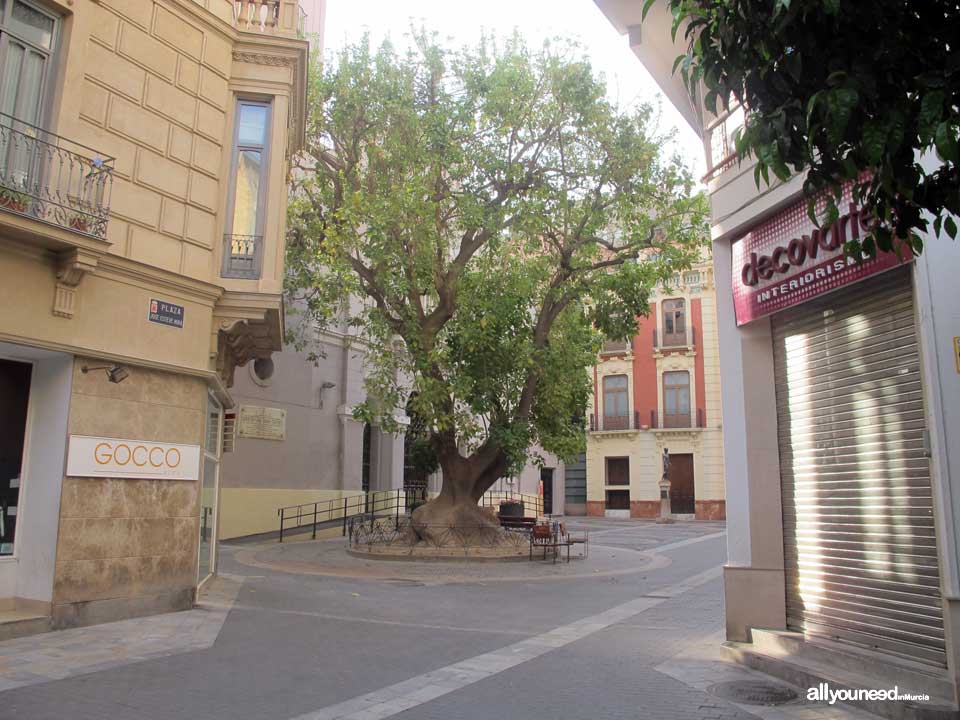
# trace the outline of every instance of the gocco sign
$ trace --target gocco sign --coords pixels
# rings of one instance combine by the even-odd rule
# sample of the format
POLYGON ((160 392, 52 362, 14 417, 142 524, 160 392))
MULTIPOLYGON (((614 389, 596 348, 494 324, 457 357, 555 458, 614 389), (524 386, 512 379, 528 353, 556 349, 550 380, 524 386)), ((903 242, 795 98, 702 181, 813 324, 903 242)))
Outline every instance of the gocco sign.
POLYGON ((199 479, 200 446, 149 442, 144 441, 71 435, 67 463, 67 475, 75 477, 100 477, 180 480, 195 480, 199 479))
MULTIPOLYGON (((869 228, 869 220, 858 211, 851 201, 849 188, 844 194, 842 206, 848 209, 831 227, 817 228, 807 216, 807 203, 804 199, 755 228, 732 246, 732 281, 737 325, 741 325, 783 309, 793 306, 901 264, 901 259, 894 253, 879 252, 875 258, 864 258, 862 264, 843 253, 843 246, 848 240, 862 237, 869 228)), ((904 245, 904 263, 912 258, 904 245)))

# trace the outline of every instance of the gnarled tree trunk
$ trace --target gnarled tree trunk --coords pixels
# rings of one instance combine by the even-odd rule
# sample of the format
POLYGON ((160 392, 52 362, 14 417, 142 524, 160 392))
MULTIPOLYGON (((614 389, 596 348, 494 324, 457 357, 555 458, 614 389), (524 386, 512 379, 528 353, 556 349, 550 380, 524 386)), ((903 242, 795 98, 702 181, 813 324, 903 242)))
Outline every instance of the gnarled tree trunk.
POLYGON ((487 537, 492 542, 499 532, 499 524, 492 514, 480 508, 478 504, 483 495, 508 469, 507 455, 501 450, 486 445, 466 459, 459 453, 455 443, 448 440, 438 442, 438 459, 443 475, 443 482, 439 496, 413 511, 411 523, 413 530, 421 540, 440 545, 462 543, 467 538, 481 539, 487 537))

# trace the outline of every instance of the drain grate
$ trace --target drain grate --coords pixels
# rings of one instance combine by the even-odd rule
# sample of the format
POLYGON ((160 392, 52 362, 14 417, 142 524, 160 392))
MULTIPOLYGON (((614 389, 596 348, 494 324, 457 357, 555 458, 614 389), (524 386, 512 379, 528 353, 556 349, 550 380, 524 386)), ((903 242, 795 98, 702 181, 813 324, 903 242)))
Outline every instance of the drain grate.
POLYGON ((789 687, 766 681, 739 680, 719 683, 708 688, 708 692, 721 698, 735 703, 772 706, 786 704, 798 700, 799 696, 794 690, 789 687))

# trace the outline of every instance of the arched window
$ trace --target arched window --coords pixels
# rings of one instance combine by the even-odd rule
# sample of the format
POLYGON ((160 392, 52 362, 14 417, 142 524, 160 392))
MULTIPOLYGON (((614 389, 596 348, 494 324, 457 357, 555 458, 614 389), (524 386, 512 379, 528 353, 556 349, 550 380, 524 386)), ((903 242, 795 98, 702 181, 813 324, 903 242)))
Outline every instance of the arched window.
POLYGON ((690 378, 688 371, 672 371, 663 373, 663 404, 664 408, 663 421, 663 427, 672 428, 691 427, 690 378))
POLYGON ((603 378, 603 399, 604 415, 603 430, 625 429, 629 427, 628 379, 626 375, 611 375, 603 378))
POLYGON ((687 345, 687 335, 685 313, 685 300, 681 299, 671 299, 663 301, 663 346, 687 345))

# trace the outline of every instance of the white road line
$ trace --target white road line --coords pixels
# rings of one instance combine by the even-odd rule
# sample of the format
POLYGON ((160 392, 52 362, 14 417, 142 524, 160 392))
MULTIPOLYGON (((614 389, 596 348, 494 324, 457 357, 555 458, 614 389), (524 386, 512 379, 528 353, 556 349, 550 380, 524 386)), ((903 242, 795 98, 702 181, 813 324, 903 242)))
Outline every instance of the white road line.
MULTIPOLYGON (((657 597, 641 597, 536 636, 518 642, 409 679, 364 695, 299 716, 292 720, 382 720, 470 685, 581 639, 652 608, 682 593, 721 577, 723 566, 718 566, 692 576, 672 586, 657 591, 657 597)), ((671 545, 691 544, 691 540, 671 545)), ((712 536, 695 539, 703 540, 712 536)))
POLYGON ((640 548, 644 552, 652 552, 657 553, 665 551, 669 551, 709 540, 713 540, 722 538, 726 536, 726 531, 721 531, 716 533, 692 538, 663 545, 640 548))

